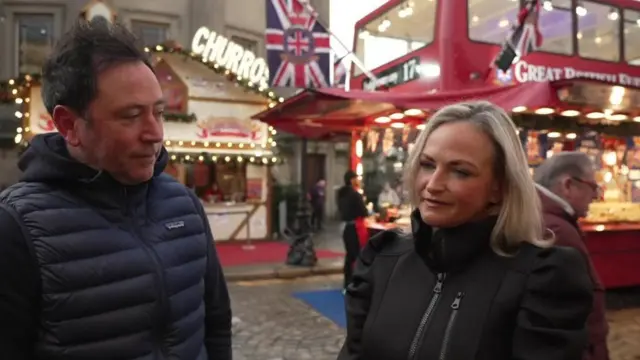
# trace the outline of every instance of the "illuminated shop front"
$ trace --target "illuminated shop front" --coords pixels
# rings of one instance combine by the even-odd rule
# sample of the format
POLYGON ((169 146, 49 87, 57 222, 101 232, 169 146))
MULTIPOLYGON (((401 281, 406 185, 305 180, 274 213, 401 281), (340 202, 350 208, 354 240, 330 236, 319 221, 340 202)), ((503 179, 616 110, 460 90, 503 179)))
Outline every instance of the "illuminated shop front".
MULTIPOLYGON (((195 51, 184 50, 178 45, 169 43, 147 49, 167 102, 164 125, 165 147, 169 153, 170 161, 165 171, 187 186, 193 189, 203 202, 216 241, 268 239, 271 234, 270 224, 271 208, 271 184, 270 167, 279 162, 273 137, 277 132, 267 124, 250 119, 251 115, 265 108, 274 106, 281 101, 266 84, 264 75, 244 77, 236 72, 242 70, 227 62, 218 62, 215 55, 225 60, 224 54, 209 52, 203 60, 204 47, 195 51)), ((22 120, 23 125, 17 129, 15 142, 26 146, 33 135, 55 131, 55 127, 42 102, 38 77, 34 75, 28 75, 7 82, 6 86, 14 101, 20 107, 15 116, 22 120)), ((231 42, 218 36, 219 41, 226 41, 227 48, 237 54, 239 49, 231 42)), ((245 62, 251 70, 252 62, 245 62)), ((261 61, 251 53, 255 61, 261 61)))

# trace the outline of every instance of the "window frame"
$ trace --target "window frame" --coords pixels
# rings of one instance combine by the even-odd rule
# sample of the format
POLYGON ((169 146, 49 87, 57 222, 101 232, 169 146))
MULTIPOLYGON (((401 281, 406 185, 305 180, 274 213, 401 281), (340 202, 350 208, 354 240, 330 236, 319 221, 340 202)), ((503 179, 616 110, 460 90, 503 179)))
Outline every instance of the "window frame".
POLYGON ((256 56, 266 58, 266 47, 264 41, 264 34, 259 33, 227 25, 225 29, 225 35, 230 41, 235 37, 255 42, 256 44, 256 49, 254 50, 248 49, 253 51, 256 56))
POLYGON ((143 44, 147 47, 151 46, 155 46, 165 42, 169 40, 174 40, 171 35, 172 34, 171 29, 171 23, 150 21, 135 18, 130 20, 130 28, 132 33, 139 37, 139 41, 143 41, 142 37, 139 36, 134 29, 134 25, 138 24, 140 25, 152 27, 157 25, 157 28, 164 28, 165 32, 165 39, 159 43, 153 44, 143 44))
POLYGON ((624 51, 624 21, 622 21, 624 15, 622 10, 626 9, 616 5, 600 2, 602 1, 590 0, 579 0, 582 2, 593 3, 599 5, 606 6, 611 9, 615 9, 619 12, 618 31, 618 60, 608 60, 580 55, 580 42, 577 36, 579 28, 578 17, 575 10, 579 1, 573 0, 574 34, 574 38, 575 54, 578 58, 592 61, 596 61, 614 64, 619 63, 626 63, 624 51))
MULTIPOLYGON (((152 13, 136 10, 125 11, 121 10, 118 14, 118 19, 129 29, 133 32, 133 23, 136 22, 151 23, 155 24, 168 25, 167 34, 167 40, 171 40, 180 41, 181 37, 178 35, 182 34, 178 31, 180 28, 180 18, 176 15, 152 13)), ((191 39, 189 39, 190 44, 191 39)))
MULTIPOLYGON (((469 0, 465 0, 466 28, 467 38, 470 42, 475 43, 489 45, 497 46, 501 46, 502 44, 503 43, 498 44, 486 41, 479 40, 475 40, 470 37, 470 32, 469 19, 470 15, 469 10, 469 0)), ((520 12, 524 4, 524 0, 518 0, 518 13, 520 12)))
MULTIPOLYGON (((439 23, 440 15, 440 6, 442 1, 448 1, 446 0, 433 0, 435 3, 435 16, 433 28, 433 33, 434 35, 432 40, 424 45, 411 51, 411 44, 415 40, 400 39, 407 42, 407 46, 408 52, 386 62, 386 63, 376 67, 368 69, 372 73, 389 64, 400 61, 402 59, 408 58, 415 53, 433 44, 436 40, 438 36, 438 28, 437 24, 439 23)), ((391 7, 365 23, 360 27, 355 29, 354 36, 354 46, 352 52, 357 55, 357 46, 359 39, 359 34, 375 21, 386 16, 400 7, 405 4, 409 0, 401 0, 394 3, 391 7)), ((360 76, 365 73, 357 66, 351 68, 353 72, 352 77, 360 76)), ((401 38, 387 37, 394 39, 399 39, 401 38)), ((364 52, 362 61, 364 62, 364 52)))
POLYGON ((5 31, 0 32, 0 52, 12 55, 0 57, 0 75, 3 78, 12 78, 18 76, 20 68, 19 59, 19 33, 16 33, 16 22, 18 17, 22 15, 44 15, 53 17, 53 33, 52 38, 54 42, 58 40, 64 30, 64 6, 55 4, 47 5, 22 5, 4 4, 5 19, 4 25, 0 24, 0 28, 4 27, 5 31))
MULTIPOLYGON (((569 10, 572 15, 572 36, 573 40, 571 53, 560 53, 543 50, 536 50, 536 52, 555 55, 557 56, 572 57, 577 54, 577 42, 578 44, 576 33, 577 35, 577 16, 575 12, 575 6, 576 2, 575 0, 571 0, 572 6, 569 10)), ((468 0, 467 0, 466 5, 466 16, 467 40, 473 43, 496 46, 502 46, 502 44, 497 44, 486 41, 479 40, 475 40, 470 37, 469 16, 470 16, 469 11, 468 0)), ((518 3, 519 3, 518 12, 522 11, 525 1, 523 0, 519 0, 518 3)))
MULTIPOLYGON (((638 13, 640 21, 640 9, 621 8, 622 12, 621 13, 622 18, 621 25, 621 35, 622 33, 621 40, 621 62, 628 66, 638 67, 640 66, 640 62, 637 64, 633 64, 628 61, 626 51, 626 35, 624 31, 625 29, 625 24, 627 21, 625 20, 626 16, 625 16, 627 11, 638 13)), ((640 23, 636 23, 640 27, 640 23)))
POLYGON ((13 24, 9 24, 13 27, 13 32, 15 48, 14 59, 16 66, 18 74, 27 74, 20 71, 22 56, 20 49, 21 37, 21 27, 20 20, 31 17, 48 17, 51 21, 51 35, 49 33, 52 47, 56 40, 55 31, 55 16, 51 14, 18 13, 13 13, 13 24))

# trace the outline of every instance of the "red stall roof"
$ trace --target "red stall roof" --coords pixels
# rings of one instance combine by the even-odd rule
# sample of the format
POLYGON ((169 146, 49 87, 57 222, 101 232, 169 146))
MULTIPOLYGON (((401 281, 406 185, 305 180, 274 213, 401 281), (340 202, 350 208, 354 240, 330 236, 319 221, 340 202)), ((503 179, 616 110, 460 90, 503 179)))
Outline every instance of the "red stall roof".
MULTIPOLYGON (((560 105, 557 93, 557 87, 547 81, 537 83, 526 83, 500 87, 492 86, 487 88, 437 93, 411 93, 355 90, 347 91, 335 88, 308 90, 290 98, 272 108, 255 115, 254 118, 268 123, 278 129, 304 137, 313 138, 321 137, 334 133, 347 133, 372 125, 377 117, 408 109, 419 109, 425 111, 432 111, 454 102, 477 100, 486 100, 492 102, 508 111, 519 106, 525 106, 530 109, 545 107, 556 107, 560 105)), ((406 123, 422 123, 425 118, 407 117, 400 121, 406 123)))

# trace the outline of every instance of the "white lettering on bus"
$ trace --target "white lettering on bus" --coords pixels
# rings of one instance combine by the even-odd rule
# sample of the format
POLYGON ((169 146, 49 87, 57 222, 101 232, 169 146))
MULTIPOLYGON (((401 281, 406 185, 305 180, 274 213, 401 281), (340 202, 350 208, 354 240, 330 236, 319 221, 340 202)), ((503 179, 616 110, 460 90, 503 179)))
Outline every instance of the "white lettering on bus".
POLYGON ((571 79, 576 78, 597 80, 627 86, 635 86, 640 87, 640 78, 623 73, 607 73, 583 70, 570 67, 551 67, 540 65, 529 64, 523 61, 518 61, 513 68, 513 73, 516 80, 521 83, 526 82, 534 82, 555 81, 565 79, 571 79))

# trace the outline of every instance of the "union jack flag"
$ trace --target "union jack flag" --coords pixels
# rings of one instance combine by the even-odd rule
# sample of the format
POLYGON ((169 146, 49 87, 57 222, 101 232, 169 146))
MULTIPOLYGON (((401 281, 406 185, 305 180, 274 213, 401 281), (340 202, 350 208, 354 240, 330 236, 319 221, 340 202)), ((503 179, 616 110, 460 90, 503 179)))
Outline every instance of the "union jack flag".
POLYGON ((531 52, 536 51, 542 44, 543 38, 539 28, 540 3, 536 0, 531 1, 527 1, 524 8, 521 11, 518 16, 518 23, 509 40, 511 46, 515 49, 517 54, 521 57, 525 56, 531 52))
POLYGON ((346 82, 347 68, 345 64, 344 56, 334 61, 333 70, 333 75, 334 73, 333 80, 334 78, 333 85, 335 87, 344 87, 346 82))
POLYGON ((539 16, 541 9, 539 0, 526 0, 525 5, 518 15, 517 23, 512 32, 508 37, 505 42, 502 50, 494 62, 499 69, 506 71, 511 65, 516 58, 521 58, 539 49, 542 45, 543 41, 543 37, 539 29, 539 16))
POLYGON ((331 64, 330 57, 331 50, 329 32, 317 20, 317 14, 306 1, 294 0, 266 0, 267 16, 266 42, 267 52, 267 59, 270 77, 269 82, 272 87, 317 88, 326 87, 331 84, 330 73, 331 64))

